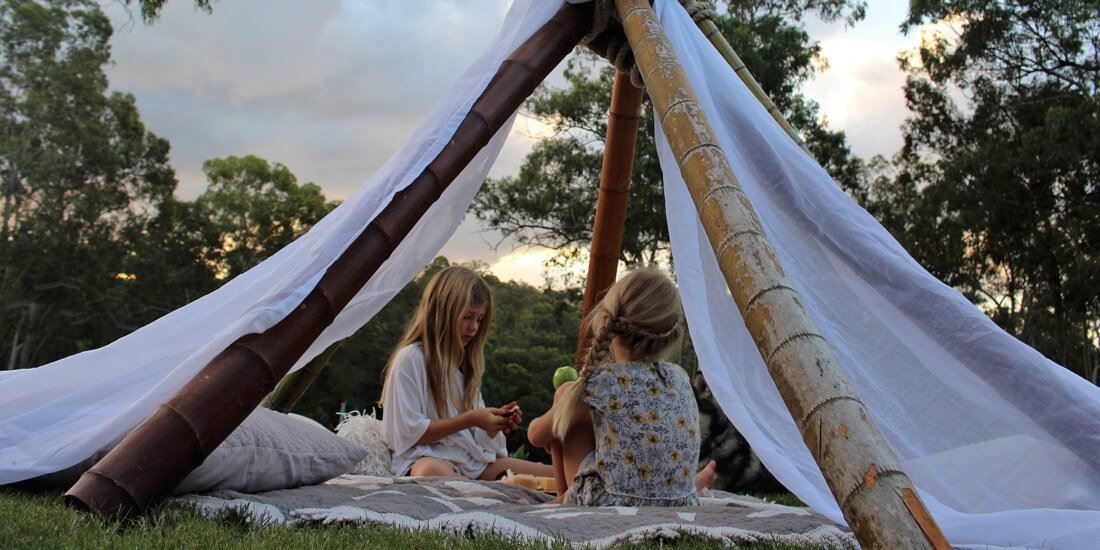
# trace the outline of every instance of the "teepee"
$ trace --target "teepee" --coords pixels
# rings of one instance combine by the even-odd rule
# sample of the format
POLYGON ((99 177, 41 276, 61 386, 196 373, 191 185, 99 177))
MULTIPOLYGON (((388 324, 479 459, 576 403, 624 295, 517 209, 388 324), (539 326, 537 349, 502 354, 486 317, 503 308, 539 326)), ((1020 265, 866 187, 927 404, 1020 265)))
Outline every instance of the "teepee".
MULTIPOLYGON (((1100 392, 1001 331, 962 297, 920 268, 883 229, 840 190, 737 74, 746 75, 720 54, 677 2, 617 0, 613 5, 657 114, 658 140, 677 277, 704 375, 726 413, 781 482, 818 511, 849 524, 863 546, 881 548, 968 545, 1020 546, 1049 543, 1079 548, 1100 536, 1100 392)), ((500 34, 392 160, 309 234, 215 292, 106 347, 45 366, 0 377, 4 391, 37 388, 1 404, 0 484, 71 466, 106 444, 122 441, 69 491, 72 501, 110 515, 140 511, 167 493, 235 428, 284 375, 356 330, 426 264, 455 228, 500 148, 516 108, 575 45, 607 14, 611 3, 516 1, 500 34)), ((600 263, 617 254, 622 205, 641 94, 622 76, 616 82, 586 305, 614 280, 614 271, 600 263)))

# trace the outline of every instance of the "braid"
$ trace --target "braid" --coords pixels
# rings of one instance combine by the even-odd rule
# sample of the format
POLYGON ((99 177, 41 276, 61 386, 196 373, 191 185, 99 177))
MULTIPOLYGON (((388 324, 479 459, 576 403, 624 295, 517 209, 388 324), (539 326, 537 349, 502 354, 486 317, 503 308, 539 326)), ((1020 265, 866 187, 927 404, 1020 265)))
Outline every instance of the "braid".
POLYGON ((588 352, 582 365, 579 375, 583 378, 593 371, 602 362, 606 359, 610 352, 610 342, 617 336, 618 331, 613 328, 614 320, 603 327, 593 339, 593 343, 588 352))
POLYGON ((629 353, 629 357, 635 361, 656 359, 681 337, 683 331, 681 306, 675 286, 664 274, 654 268, 639 268, 629 273, 612 286, 588 316, 588 325, 593 333, 592 343, 578 373, 578 380, 556 397, 552 433, 563 441, 575 416, 576 408, 600 364, 609 356, 612 340, 618 337, 629 353))
POLYGON ((680 328, 680 320, 677 318, 670 328, 662 332, 657 332, 643 327, 627 319, 618 319, 617 324, 622 335, 631 335, 646 339, 658 339, 672 337, 680 328))
POLYGON ((592 344, 580 368, 577 381, 562 394, 560 406, 553 419, 552 430, 555 436, 560 439, 564 439, 574 416, 575 410, 587 385, 588 379, 609 356, 611 341, 619 334, 617 323, 609 308, 609 304, 605 301, 600 303, 592 312, 589 317, 589 323, 593 328, 594 335, 592 344))

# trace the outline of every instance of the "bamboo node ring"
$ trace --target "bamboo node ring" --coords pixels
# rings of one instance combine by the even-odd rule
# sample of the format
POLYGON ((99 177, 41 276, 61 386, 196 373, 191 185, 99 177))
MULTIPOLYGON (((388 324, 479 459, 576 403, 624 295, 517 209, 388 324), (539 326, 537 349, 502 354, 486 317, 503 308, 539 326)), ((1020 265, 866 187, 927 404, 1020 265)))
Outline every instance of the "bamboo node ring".
MULTIPOLYGON (((752 309, 760 298, 766 294, 776 291, 783 290, 787 290, 793 292, 798 292, 788 285, 778 284, 762 289, 749 299, 744 308, 746 313, 752 309)), ((730 235, 726 239, 730 240, 742 234, 751 233, 759 233, 752 230, 746 230, 730 235)), ((719 247, 726 245, 726 240, 723 240, 719 247)), ((720 254, 724 251, 721 247, 719 254, 720 254)))
POLYGON ((769 369, 772 361, 778 353, 780 351, 796 341, 801 340, 818 339, 825 343, 828 343, 823 336, 815 332, 800 332, 793 334, 776 346, 765 362, 769 369))
MULTIPOLYGON (((842 509, 848 509, 849 501, 854 497, 856 493, 865 488, 874 488, 872 487, 867 487, 865 481, 861 478, 845 495, 845 496, 842 500, 842 509)), ((878 481, 885 477, 893 477, 900 476, 903 478, 908 479, 907 473, 898 469, 886 469, 884 470, 875 471, 875 477, 878 481)))
POLYGON ((833 403, 846 400, 854 401, 865 408, 864 404, 856 397, 848 395, 839 395, 837 396, 829 397, 811 408, 809 412, 806 413, 799 425, 806 425, 814 415, 825 407, 833 403))

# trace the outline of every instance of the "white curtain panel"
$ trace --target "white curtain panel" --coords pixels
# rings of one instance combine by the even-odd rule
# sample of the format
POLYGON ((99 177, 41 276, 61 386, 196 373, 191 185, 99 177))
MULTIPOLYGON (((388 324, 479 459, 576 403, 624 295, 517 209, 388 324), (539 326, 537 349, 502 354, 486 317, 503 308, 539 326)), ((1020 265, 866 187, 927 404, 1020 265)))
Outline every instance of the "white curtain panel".
MULTIPOLYGON (((876 221, 838 188, 837 184, 782 131, 674 0, 657 0, 656 10, 741 185, 750 199, 788 275, 866 406, 952 544, 1095 549, 1100 533, 1100 390, 1002 331, 965 298, 924 271, 876 221)), ((841 514, 775 387, 733 301, 666 141, 661 134, 658 141, 675 267, 701 369, 724 410, 776 478, 814 508, 840 522, 841 514)))

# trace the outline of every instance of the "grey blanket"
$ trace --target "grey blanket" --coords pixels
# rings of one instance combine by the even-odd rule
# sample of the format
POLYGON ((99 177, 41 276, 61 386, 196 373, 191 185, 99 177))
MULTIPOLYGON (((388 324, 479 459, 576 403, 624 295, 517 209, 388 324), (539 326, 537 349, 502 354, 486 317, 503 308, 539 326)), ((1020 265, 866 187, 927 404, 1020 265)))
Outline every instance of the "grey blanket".
POLYGON ((382 478, 347 474, 323 484, 254 494, 223 490, 205 495, 185 495, 176 500, 194 505, 202 513, 213 516, 229 513, 245 514, 254 521, 277 523, 332 523, 343 522, 378 523, 413 529, 428 529, 459 533, 494 532, 510 538, 527 542, 565 540, 576 546, 606 547, 619 542, 639 542, 651 539, 673 540, 682 534, 693 534, 726 543, 749 543, 761 541, 780 541, 788 543, 856 547, 855 539, 846 529, 807 509, 773 504, 756 498, 720 492, 704 499, 699 507, 579 507, 548 504, 549 495, 505 483, 433 478, 382 478))

